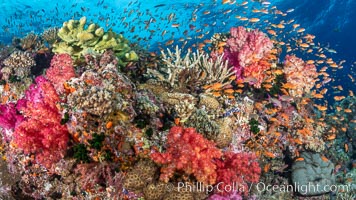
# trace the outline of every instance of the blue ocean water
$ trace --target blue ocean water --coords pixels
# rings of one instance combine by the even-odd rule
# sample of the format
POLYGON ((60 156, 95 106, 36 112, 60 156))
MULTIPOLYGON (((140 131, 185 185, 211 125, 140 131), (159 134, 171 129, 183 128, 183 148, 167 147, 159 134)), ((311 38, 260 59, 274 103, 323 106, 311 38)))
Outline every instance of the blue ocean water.
MULTIPOLYGON (((240 0, 227 4, 222 4, 222 0, 204 0, 198 1, 174 0, 169 2, 161 0, 150 1, 136 0, 92 0, 88 1, 80 0, 74 1, 70 0, 56 1, 34 0, 30 1, 20 0, 8 1, 2 0, 0 4, 1 11, 0 32, 0 42, 10 44, 13 37, 22 37, 32 31, 39 34, 49 27, 61 27, 63 22, 85 16, 90 21, 97 23, 106 29, 112 28, 115 32, 120 32, 132 42, 136 42, 152 51, 159 52, 159 48, 166 48, 165 44, 170 43, 182 46, 184 42, 189 47, 211 37, 216 32, 228 32, 231 27, 242 25, 263 30, 272 24, 284 23, 294 20, 292 24, 298 24, 305 29, 305 32, 316 36, 315 42, 320 43, 320 47, 325 47, 334 61, 338 62, 346 60, 341 70, 331 74, 335 86, 340 84, 344 85, 344 91, 337 91, 341 94, 347 94, 348 89, 355 91, 355 82, 351 82, 347 75, 355 76, 356 71, 354 67, 356 39, 353 34, 356 29, 356 14, 355 9, 356 1, 352 0, 337 1, 333 0, 300 0, 250 1, 244 6, 235 6, 245 3, 240 0), (266 8, 272 11, 274 7, 286 15, 277 15, 256 13, 252 10, 266 8), (260 18, 260 23, 248 23, 237 19, 240 15, 248 18, 255 17, 260 18), (178 24, 180 27, 172 27, 172 24, 178 24)), ((293 43, 292 38, 296 35, 289 25, 277 35, 281 40, 293 43)), ((309 55, 303 55, 303 52, 292 52, 306 59, 315 59, 309 55)))

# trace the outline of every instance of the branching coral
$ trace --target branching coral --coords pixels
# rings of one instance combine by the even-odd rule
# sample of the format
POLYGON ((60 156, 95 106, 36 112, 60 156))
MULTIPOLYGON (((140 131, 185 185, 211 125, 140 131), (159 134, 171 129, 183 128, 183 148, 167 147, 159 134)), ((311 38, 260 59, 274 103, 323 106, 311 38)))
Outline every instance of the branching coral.
POLYGON ((149 69, 148 73, 158 80, 168 85, 173 88, 181 88, 185 89, 189 88, 194 91, 194 87, 198 88, 206 84, 217 83, 221 83, 223 86, 231 82, 228 78, 233 75, 233 71, 227 66, 229 64, 223 60, 223 56, 219 56, 214 60, 210 58, 207 54, 199 52, 192 53, 189 49, 183 58, 182 51, 177 45, 174 53, 169 49, 167 49, 169 55, 166 55, 162 50, 162 59, 166 64, 165 68, 158 70, 153 70, 149 69))
POLYGON ((295 97, 302 97, 305 93, 309 93, 311 88, 313 87, 316 81, 316 77, 318 76, 315 65, 313 64, 309 64, 305 63, 302 59, 299 58, 294 55, 287 55, 285 58, 285 62, 284 66, 283 71, 286 75, 287 82, 292 84, 293 86, 290 91, 290 94, 295 97))
POLYGON ((64 87, 64 83, 70 79, 70 78, 75 77, 75 71, 74 71, 72 58, 67 54, 57 54, 55 55, 54 55, 51 61, 51 66, 46 72, 46 76, 48 80, 52 83, 58 93, 60 94, 64 93, 65 89, 64 87))
POLYGON ((67 147, 68 133, 66 126, 60 124, 61 116, 56 105, 59 101, 59 97, 50 82, 43 77, 40 76, 36 78, 36 85, 34 84, 27 90, 25 99, 19 100, 18 105, 19 109, 25 117, 25 120, 20 123, 15 129, 14 134, 14 141, 18 147, 24 150, 27 154, 32 153, 36 155, 36 160, 49 169, 52 165, 52 164, 58 161, 63 157, 67 147))
POLYGON ((39 37, 34 33, 32 32, 28 34, 25 37, 20 40, 20 45, 22 50, 26 51, 31 50, 36 50, 40 49, 43 45, 42 42, 39 37))
POLYGON ((42 39, 45 41, 51 46, 55 43, 60 40, 59 35, 58 37, 58 32, 59 28, 53 27, 54 28, 49 28, 45 30, 42 34, 42 39))
POLYGON ((215 147, 214 143, 206 139, 201 135, 195 132, 195 128, 172 127, 167 137, 167 149, 165 153, 160 153, 156 152, 151 154, 151 158, 157 163, 162 164, 160 179, 166 182, 173 176, 175 171, 181 170, 188 175, 194 175, 198 181, 207 184, 212 184, 216 183, 217 174, 216 171, 217 167, 215 163, 214 159, 219 159, 222 155, 221 151, 215 147))

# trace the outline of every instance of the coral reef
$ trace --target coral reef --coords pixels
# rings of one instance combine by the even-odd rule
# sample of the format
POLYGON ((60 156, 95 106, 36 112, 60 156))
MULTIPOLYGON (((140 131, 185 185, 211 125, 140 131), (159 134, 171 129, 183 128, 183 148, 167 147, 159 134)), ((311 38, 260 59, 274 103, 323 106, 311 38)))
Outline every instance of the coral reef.
MULTIPOLYGON (((353 91, 336 86, 342 93, 348 90, 349 96, 334 96, 335 105, 317 105, 327 97, 327 83, 333 79, 327 74, 328 68, 324 67, 318 72, 321 63, 328 63, 333 69, 339 66, 331 58, 323 59, 326 48, 319 48, 316 54, 312 35, 306 35, 301 31, 295 36, 303 38, 295 40, 297 48, 311 46, 303 56, 318 56, 320 60, 303 61, 294 50, 293 43, 280 41, 274 28, 282 29, 284 21, 277 25, 273 24, 267 31, 271 38, 259 30, 233 26, 228 33, 213 33, 211 40, 205 38, 199 43, 194 44, 201 36, 193 38, 188 29, 179 41, 182 45, 150 52, 138 43, 131 43, 121 35, 90 22, 84 17, 79 20, 69 20, 60 28, 49 28, 41 36, 31 33, 21 39, 14 38, 12 46, 2 47, 0 54, 0 159, 7 161, 9 173, 16 173, 16 183, 0 183, 0 193, 7 194, 12 190, 16 199, 132 199, 162 200, 183 199, 314 199, 353 198, 355 190, 355 122, 356 102, 353 91), (294 187, 294 191, 274 191, 275 187, 286 187, 293 185, 338 185, 338 191, 323 190, 315 192, 294 187), (350 193, 341 188, 345 185, 353 189, 350 193), (279 56, 294 53, 286 56, 284 62, 279 56), (267 185, 273 189, 260 189, 267 185)), ((173 22, 172 29, 182 26, 171 13, 168 17, 173 22)), ((235 17, 254 25, 260 19, 235 17)), ((196 33, 202 31, 201 37, 212 34, 197 28, 196 33)), ((154 18, 144 22, 147 28, 154 18)), ((204 13, 198 9, 192 14, 204 13)), ((253 12, 265 12, 256 8, 253 12)), ((176 43, 169 40, 165 45, 176 43)), ((167 33, 168 29, 162 32, 162 37, 167 33)), ((195 29, 193 22, 189 28, 195 29)))

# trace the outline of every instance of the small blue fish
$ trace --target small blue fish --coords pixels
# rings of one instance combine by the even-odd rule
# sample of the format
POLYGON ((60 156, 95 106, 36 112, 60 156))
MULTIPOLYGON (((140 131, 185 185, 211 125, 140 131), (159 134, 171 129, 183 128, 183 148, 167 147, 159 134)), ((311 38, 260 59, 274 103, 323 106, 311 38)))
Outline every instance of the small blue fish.
POLYGON ((237 107, 235 107, 231 109, 224 113, 222 117, 224 118, 229 116, 233 113, 235 112, 239 112, 241 110, 237 107))

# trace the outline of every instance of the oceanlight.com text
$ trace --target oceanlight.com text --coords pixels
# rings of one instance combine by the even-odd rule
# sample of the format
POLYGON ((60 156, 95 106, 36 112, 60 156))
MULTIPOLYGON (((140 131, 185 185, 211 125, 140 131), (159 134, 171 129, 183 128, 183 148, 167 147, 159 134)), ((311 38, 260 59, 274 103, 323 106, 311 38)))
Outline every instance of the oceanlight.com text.
POLYGON ((235 183, 231 184, 227 184, 220 182, 214 185, 210 185, 204 184, 200 182, 191 183, 185 182, 179 182, 177 188, 179 192, 203 192, 207 194, 213 192, 213 191, 224 192, 230 193, 235 191, 241 193, 243 193, 247 191, 250 192, 252 188, 260 192, 268 191, 277 192, 297 192, 301 194, 312 193, 318 193, 324 191, 336 192, 338 191, 349 192, 351 189, 349 185, 321 185, 317 184, 297 185, 296 184, 292 185, 274 185, 266 184, 262 182, 257 183, 248 185, 246 184, 235 183))

